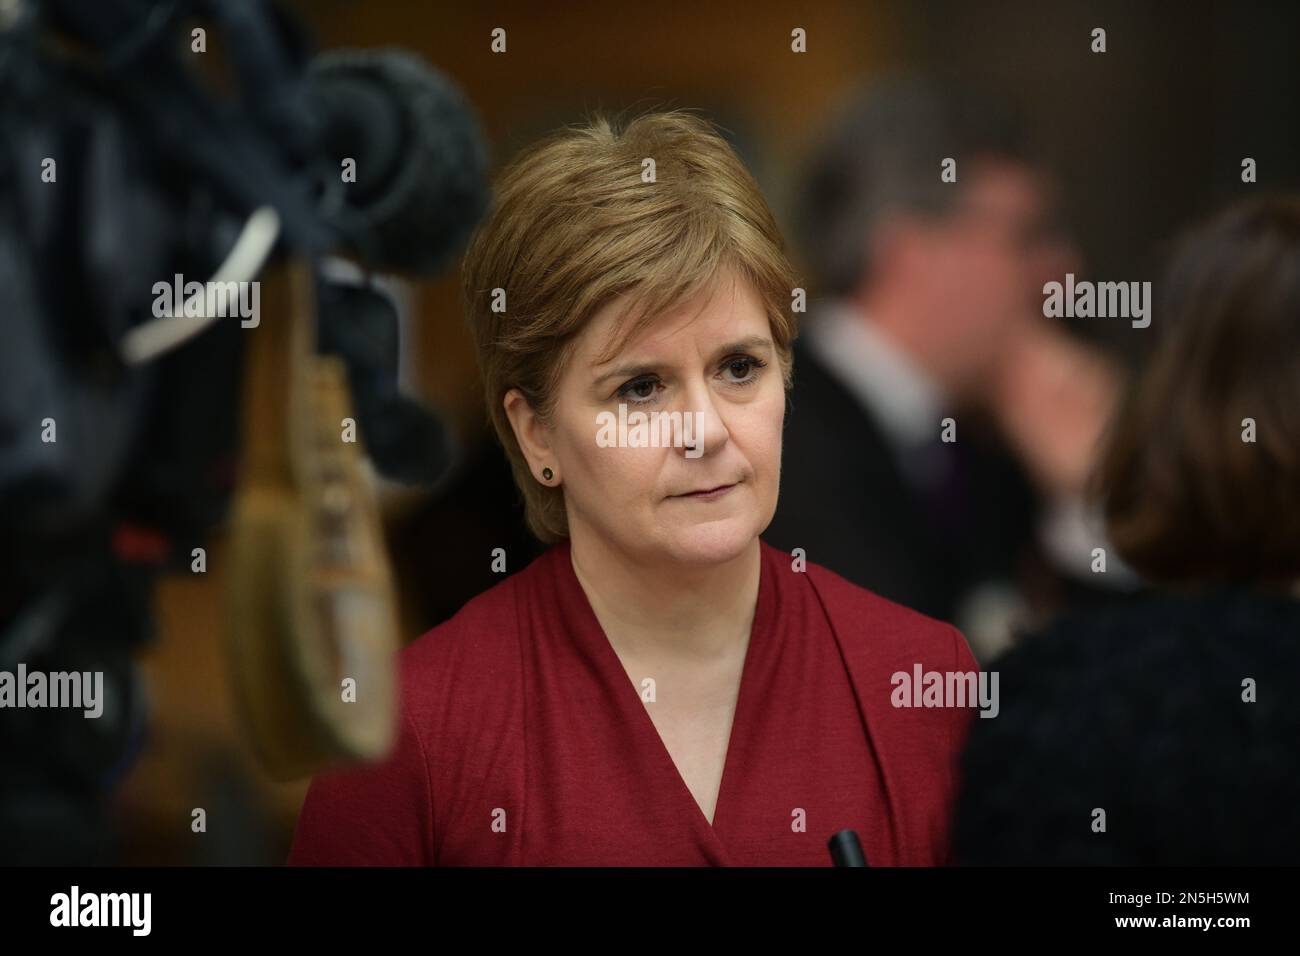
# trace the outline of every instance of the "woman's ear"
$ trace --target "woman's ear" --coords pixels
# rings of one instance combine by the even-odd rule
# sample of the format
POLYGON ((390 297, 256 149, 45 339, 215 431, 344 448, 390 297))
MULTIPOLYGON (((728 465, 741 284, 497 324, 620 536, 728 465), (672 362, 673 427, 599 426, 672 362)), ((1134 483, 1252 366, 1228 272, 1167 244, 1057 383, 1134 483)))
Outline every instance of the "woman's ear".
POLYGON ((543 482, 542 469, 549 466, 554 469, 556 465, 552 458, 549 433, 547 428, 533 410, 520 390, 512 387, 504 396, 503 405, 520 448, 525 457, 534 476, 539 482, 543 482))

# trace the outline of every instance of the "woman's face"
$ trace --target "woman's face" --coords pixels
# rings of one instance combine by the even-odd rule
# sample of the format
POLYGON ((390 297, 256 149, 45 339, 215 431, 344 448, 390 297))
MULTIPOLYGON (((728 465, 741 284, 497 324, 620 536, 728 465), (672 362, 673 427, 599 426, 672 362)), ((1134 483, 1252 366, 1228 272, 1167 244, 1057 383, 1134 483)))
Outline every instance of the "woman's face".
POLYGON ((655 321, 602 365, 595 361, 607 345, 622 305, 617 301, 597 312, 578 338, 560 383, 551 427, 531 426, 540 440, 530 460, 536 475, 549 463, 563 487, 571 538, 577 541, 589 535, 644 563, 710 564, 738 557, 771 522, 777 502, 785 396, 778 356, 764 308, 748 283, 727 274, 707 293, 655 321), (626 405, 627 428, 620 429, 620 404, 626 405), (642 412, 647 427, 634 428, 642 412), (707 497, 693 493, 723 488, 707 497))

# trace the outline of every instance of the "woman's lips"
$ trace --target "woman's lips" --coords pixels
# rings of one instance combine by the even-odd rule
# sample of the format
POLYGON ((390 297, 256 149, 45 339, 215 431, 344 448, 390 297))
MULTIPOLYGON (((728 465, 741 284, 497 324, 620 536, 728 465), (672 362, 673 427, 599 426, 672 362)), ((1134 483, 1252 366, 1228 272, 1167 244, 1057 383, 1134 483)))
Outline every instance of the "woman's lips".
POLYGON ((678 498, 710 501, 723 497, 736 487, 736 483, 720 486, 711 489, 705 490, 673 496, 678 498))

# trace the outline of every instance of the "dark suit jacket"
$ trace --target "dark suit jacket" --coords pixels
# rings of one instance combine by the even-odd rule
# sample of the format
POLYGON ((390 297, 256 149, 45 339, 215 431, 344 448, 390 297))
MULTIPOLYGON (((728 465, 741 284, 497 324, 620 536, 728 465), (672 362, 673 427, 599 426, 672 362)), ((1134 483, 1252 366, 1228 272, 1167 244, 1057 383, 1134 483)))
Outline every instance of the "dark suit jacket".
POLYGON ((795 342, 794 379, 784 431, 781 481, 777 513, 762 537, 785 552, 801 546, 812 560, 883 596, 935 617, 951 621, 962 597, 983 580, 1016 577, 1023 561, 1032 560, 1036 501, 1024 474, 975 418, 957 413, 957 442, 946 449, 960 456, 964 490, 957 521, 946 519, 923 490, 909 480, 878 422, 800 339, 795 342))

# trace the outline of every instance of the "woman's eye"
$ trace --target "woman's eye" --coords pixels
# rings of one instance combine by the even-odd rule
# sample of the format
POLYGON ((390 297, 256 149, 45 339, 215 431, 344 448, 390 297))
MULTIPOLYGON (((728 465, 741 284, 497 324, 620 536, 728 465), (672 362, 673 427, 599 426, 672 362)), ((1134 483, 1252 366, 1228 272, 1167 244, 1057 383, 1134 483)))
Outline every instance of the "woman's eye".
MULTIPOLYGON (((746 386, 756 382, 759 371, 768 363, 753 356, 737 355, 723 362, 721 368, 725 383, 736 386, 746 386)), ((619 387, 616 394, 620 400, 634 404, 643 404, 654 401, 659 391, 665 387, 656 375, 632 380, 619 387)))
POLYGON ((724 363, 724 371, 728 374, 730 383, 738 385, 748 384, 756 379, 758 370, 767 364, 751 356, 737 356, 724 363))
POLYGON ((651 377, 632 381, 621 387, 618 392, 619 397, 639 402, 645 402, 653 398, 659 382, 651 377))

